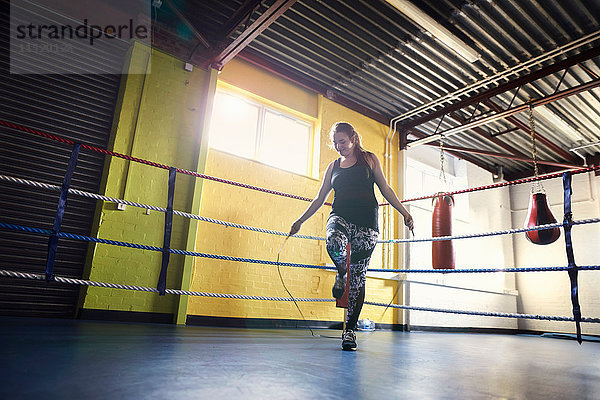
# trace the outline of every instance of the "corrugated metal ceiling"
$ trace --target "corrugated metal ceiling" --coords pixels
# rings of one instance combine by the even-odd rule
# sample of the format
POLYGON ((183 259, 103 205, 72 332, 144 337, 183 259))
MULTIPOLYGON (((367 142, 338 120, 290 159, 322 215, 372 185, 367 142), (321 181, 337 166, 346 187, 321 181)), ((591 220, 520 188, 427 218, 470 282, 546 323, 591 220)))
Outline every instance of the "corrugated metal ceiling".
MULTIPOLYGON (((468 99, 503 84, 574 56, 600 47, 600 0, 541 1, 537 0, 412 0, 413 3, 479 54, 479 59, 471 64, 384 0, 298 0, 246 47, 240 56, 266 66, 333 99, 343 99, 362 107, 381 121, 398 120, 400 128, 410 129, 409 140, 454 128, 464 121, 478 119, 509 107, 513 107, 600 79, 600 56, 596 55, 569 68, 565 75, 559 71, 476 104, 468 105, 468 99), (466 106, 447 115, 440 123, 440 117, 411 126, 414 120, 425 121, 430 114, 460 101, 466 106)), ((540 160, 571 165, 582 164, 584 160, 569 149, 600 142, 600 89, 594 88, 534 109, 536 133, 544 140, 536 142, 540 160)), ((499 119, 445 138, 446 146, 476 149, 484 153, 503 153, 524 158, 531 157, 531 139, 529 135, 527 112, 521 112, 508 119, 499 119)), ((252 2, 211 0, 173 1, 194 26, 217 50, 236 38, 277 0, 260 1, 238 28, 226 33, 224 26, 236 12, 252 2)), ((491 171, 501 164, 508 175, 528 174, 532 163, 467 152, 465 158, 491 171)), ((158 20, 176 26, 181 23, 164 6, 159 12, 158 20)), ((591 156, 600 151, 599 144, 577 150, 581 156, 591 156)), ((194 36, 180 30, 180 39, 194 46, 194 36)))

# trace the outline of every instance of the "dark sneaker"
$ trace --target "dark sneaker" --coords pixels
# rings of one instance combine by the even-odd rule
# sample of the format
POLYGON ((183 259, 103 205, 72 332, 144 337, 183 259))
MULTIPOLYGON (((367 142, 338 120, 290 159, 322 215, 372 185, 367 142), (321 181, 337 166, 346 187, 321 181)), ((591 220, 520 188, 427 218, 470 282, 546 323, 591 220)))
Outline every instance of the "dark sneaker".
POLYGON ((332 294, 334 298, 338 299, 342 298, 344 294, 346 289, 346 285, 347 273, 342 276, 341 277, 339 271, 336 275, 334 285, 332 289, 332 294))
POLYGON ((357 346, 356 342, 356 338, 355 334, 353 330, 348 329, 343 332, 342 337, 342 350, 349 351, 356 351, 357 346))

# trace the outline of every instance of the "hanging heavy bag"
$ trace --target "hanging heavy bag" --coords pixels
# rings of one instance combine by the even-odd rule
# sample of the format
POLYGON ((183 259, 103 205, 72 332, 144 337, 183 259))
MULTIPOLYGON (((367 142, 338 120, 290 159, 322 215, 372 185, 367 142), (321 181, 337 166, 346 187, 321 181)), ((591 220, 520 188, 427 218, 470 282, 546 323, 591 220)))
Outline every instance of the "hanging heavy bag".
MULTIPOLYGON (((448 236, 452 236, 452 213, 454 205, 454 198, 450 195, 440 195, 433 198, 432 233, 432 237, 448 236)), ((452 240, 445 240, 441 241, 432 241, 432 265, 434 269, 455 269, 455 257, 452 240)))
MULTIPOLYGON (((529 203, 527 215, 524 226, 527 228, 535 226, 550 224, 557 222, 552 213, 548 204, 546 196, 539 180, 539 175, 537 163, 537 154, 535 142, 535 125, 533 113, 533 107, 530 101, 529 106, 529 118, 532 148, 532 154, 534 166, 534 175, 536 179, 534 185, 529 203)), ((552 243, 558 239, 560 235, 560 231, 559 227, 553 228, 526 232, 526 236, 529 241, 535 244, 544 245, 552 243)))
MULTIPOLYGON (((527 215, 524 226, 526 228, 542 225, 551 224, 557 222, 550 209, 545 193, 539 192, 537 193, 532 193, 529 203, 527 215)), ((545 245, 555 242, 560 236, 560 230, 558 226, 553 228, 526 232, 526 238, 532 243, 541 245, 545 245)))

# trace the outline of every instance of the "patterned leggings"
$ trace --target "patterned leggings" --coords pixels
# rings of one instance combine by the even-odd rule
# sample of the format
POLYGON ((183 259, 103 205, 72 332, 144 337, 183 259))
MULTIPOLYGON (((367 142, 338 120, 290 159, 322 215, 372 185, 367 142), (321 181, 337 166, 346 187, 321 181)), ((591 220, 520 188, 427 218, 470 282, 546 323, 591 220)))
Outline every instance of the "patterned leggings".
POLYGON ((329 255, 341 275, 346 274, 346 245, 350 242, 351 250, 348 279, 349 279, 348 316, 346 323, 346 329, 355 329, 364 302, 365 294, 366 271, 373 251, 378 239, 378 232, 370 228, 359 227, 338 216, 332 216, 327 220, 326 237, 326 246, 329 255))

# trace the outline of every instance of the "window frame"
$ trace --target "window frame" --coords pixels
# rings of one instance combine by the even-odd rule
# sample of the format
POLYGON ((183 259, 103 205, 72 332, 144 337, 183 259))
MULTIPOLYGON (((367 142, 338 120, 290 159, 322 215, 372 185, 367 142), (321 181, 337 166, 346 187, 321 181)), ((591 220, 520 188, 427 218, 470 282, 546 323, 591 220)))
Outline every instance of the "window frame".
POLYGON ((217 89, 214 96, 221 94, 230 95, 259 108, 258 119, 255 129, 255 145, 253 154, 250 158, 225 149, 218 148, 210 146, 210 137, 208 144, 210 149, 219 151, 256 162, 274 168, 290 173, 304 176, 318 180, 319 173, 318 168, 318 154, 320 147, 319 145, 318 118, 303 113, 229 84, 220 81, 217 85, 217 89), (267 112, 293 120, 308 127, 309 131, 307 146, 307 157, 304 172, 299 172, 277 166, 260 159, 261 148, 265 134, 265 120, 267 112))

